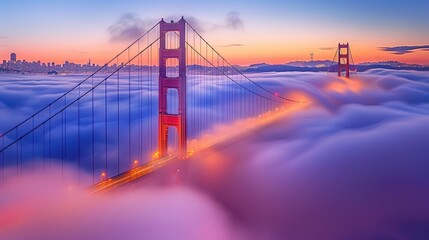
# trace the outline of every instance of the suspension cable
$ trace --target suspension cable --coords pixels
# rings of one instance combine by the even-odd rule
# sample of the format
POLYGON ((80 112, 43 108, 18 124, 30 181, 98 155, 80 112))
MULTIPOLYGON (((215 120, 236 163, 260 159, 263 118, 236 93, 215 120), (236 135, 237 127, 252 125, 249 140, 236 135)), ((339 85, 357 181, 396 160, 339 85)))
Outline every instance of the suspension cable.
POLYGON ((101 70, 105 68, 113 61, 139 41, 148 34, 160 24, 158 23, 155 25, 140 37, 123 50, 93 73, 66 92, 38 111, 29 117, 7 131, 0 135, 0 137, 3 137, 14 130, 22 125, 26 122, 40 113, 47 109, 52 105, 76 89, 96 74, 100 72, 101 70))
POLYGON ((278 102, 279 103, 283 103, 282 101, 278 101, 273 99, 268 98, 260 94, 253 91, 239 83, 226 74, 220 69, 217 67, 206 58, 200 53, 195 50, 189 43, 186 44, 193 50, 202 58, 210 65, 217 70, 222 74, 235 83, 244 89, 245 89, 250 92, 262 98, 266 99, 270 101, 278 102))
POLYGON ((356 72, 357 74, 357 68, 354 61, 351 49, 350 50, 350 46, 348 50, 350 53, 351 59, 356 72))
POLYGON ((336 58, 338 53, 338 49, 337 49, 333 59, 331 62, 331 64, 328 69, 327 71, 327 75, 329 73, 332 66, 336 58))
POLYGON ((251 82, 263 90, 277 98, 280 98, 284 100, 294 102, 301 103, 301 101, 285 98, 274 93, 263 87, 259 84, 255 82, 249 78, 247 76, 228 61, 218 52, 198 33, 186 20, 185 21, 190 28, 203 40, 206 44, 207 45, 217 54, 231 67, 241 75, 249 81, 251 82))
POLYGON ((112 76, 117 73, 128 64, 145 51, 150 48, 153 44, 157 42, 160 38, 159 37, 155 40, 149 45, 125 63, 120 65, 116 70, 106 77, 101 81, 74 100, 62 108, 57 112, 36 126, 32 129, 28 131, 9 144, 3 147, 0 151, 0 153, 2 152, 17 142, 33 132, 34 131, 45 124, 59 114, 67 109, 75 103, 91 92, 106 81, 108 79, 112 76))

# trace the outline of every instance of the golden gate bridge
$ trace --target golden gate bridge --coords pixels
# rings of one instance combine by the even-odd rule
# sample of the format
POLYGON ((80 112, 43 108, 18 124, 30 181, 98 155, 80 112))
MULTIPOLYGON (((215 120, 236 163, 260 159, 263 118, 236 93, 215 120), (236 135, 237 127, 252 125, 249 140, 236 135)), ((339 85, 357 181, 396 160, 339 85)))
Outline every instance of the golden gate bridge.
MULTIPOLYGON (((145 175, 166 164, 172 159, 185 158, 209 142, 221 141, 210 134, 221 126, 245 129, 249 123, 256 126, 286 110, 303 103, 286 97, 282 94, 249 78, 223 57, 182 17, 178 22, 166 22, 162 20, 97 70, 72 88, 26 119, 3 133, 0 137, 0 187, 9 179, 31 173, 37 174, 55 170, 61 173, 61 181, 73 179, 98 189, 106 189, 116 184, 127 182, 145 175)), ((338 44, 338 75, 342 76, 343 69, 349 78, 349 45, 338 44), (342 48, 347 48, 346 53, 342 52, 342 48)), ((227 131, 220 134, 227 136, 227 131)))

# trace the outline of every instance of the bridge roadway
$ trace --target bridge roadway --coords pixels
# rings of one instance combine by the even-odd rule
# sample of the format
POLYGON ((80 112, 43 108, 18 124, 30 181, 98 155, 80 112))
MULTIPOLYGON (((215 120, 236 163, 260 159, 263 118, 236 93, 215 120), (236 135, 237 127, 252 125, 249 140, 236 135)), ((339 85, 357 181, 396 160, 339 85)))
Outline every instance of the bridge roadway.
POLYGON ((298 109, 306 107, 305 103, 291 107, 285 108, 270 113, 256 119, 245 120, 237 124, 238 127, 233 128, 229 127, 219 129, 217 134, 212 134, 204 139, 200 140, 201 144, 189 144, 189 156, 185 159, 180 159, 176 156, 170 156, 159 159, 154 159, 145 164, 141 165, 121 174, 105 180, 89 188, 91 193, 102 193, 126 188, 128 185, 132 185, 133 183, 145 181, 150 178, 151 175, 158 175, 154 173, 160 172, 169 165, 178 166, 182 162, 192 161, 195 158, 199 158, 209 153, 211 148, 222 149, 226 147, 232 147, 248 136, 248 134, 254 134, 259 131, 263 131, 264 127, 277 122, 298 109))

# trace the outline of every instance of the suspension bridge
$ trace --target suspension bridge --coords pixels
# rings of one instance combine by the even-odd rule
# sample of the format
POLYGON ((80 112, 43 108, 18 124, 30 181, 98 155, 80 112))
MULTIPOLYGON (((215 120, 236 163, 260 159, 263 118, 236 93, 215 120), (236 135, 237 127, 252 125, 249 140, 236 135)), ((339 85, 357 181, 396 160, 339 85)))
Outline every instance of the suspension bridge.
MULTIPOLYGON (((110 188, 118 184, 125 183, 150 173, 174 159, 188 158, 194 152, 234 137, 249 128, 257 127, 268 122, 283 112, 303 103, 298 101, 284 97, 281 93, 276 92, 249 78, 217 52, 184 18, 176 22, 166 22, 162 20, 96 71, 41 109, 4 133, 0 137, 0 187, 9 179, 28 174, 52 171, 60 172, 60 181, 68 181, 72 179, 88 186, 95 186, 96 191, 110 188)), ((338 76, 344 70, 349 78, 349 47, 347 43, 347 53, 342 53, 343 44, 338 46, 338 76)))

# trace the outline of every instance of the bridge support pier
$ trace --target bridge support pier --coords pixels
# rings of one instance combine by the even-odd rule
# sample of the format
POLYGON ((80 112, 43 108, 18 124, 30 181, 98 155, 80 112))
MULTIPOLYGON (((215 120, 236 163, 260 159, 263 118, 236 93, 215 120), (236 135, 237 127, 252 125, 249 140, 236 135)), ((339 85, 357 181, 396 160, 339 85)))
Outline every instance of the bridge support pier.
POLYGON ((168 153, 168 130, 171 126, 177 128, 178 138, 178 143, 179 157, 186 157, 187 153, 187 142, 186 119, 186 41, 185 30, 186 26, 186 22, 183 18, 177 22, 166 23, 163 19, 160 23, 159 72, 159 96, 158 139, 158 146, 159 156, 164 158, 168 153), (178 93, 178 112, 174 114, 167 111, 167 97, 168 89, 176 89, 178 93), (178 59, 178 76, 172 77, 167 76, 167 59, 178 59), (169 34, 169 32, 177 33, 179 40, 178 48, 167 48, 168 37, 173 35, 169 34))

